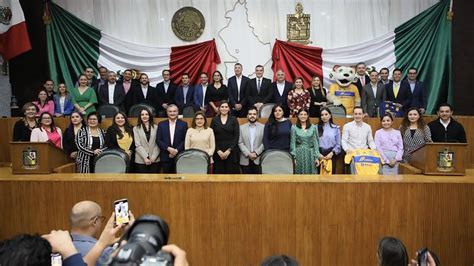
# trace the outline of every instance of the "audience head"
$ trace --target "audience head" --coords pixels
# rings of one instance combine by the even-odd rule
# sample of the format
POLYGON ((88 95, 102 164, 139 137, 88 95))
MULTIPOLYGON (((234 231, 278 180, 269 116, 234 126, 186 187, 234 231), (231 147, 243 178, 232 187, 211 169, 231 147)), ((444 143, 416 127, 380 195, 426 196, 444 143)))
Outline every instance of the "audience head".
POLYGON ((242 73, 243 67, 240 63, 236 63, 234 66, 234 71, 235 75, 240 76, 242 73))
POLYGON ((321 89, 323 87, 322 84, 320 77, 315 75, 316 76, 313 76, 311 84, 313 88, 319 88, 321 89))
POLYGON ((73 127, 79 125, 83 126, 85 125, 84 121, 83 116, 80 112, 76 111, 73 111, 70 116, 70 123, 69 127, 73 127))
POLYGON ((112 84, 116 83, 116 78, 117 74, 115 72, 111 71, 108 72, 108 76, 107 78, 108 82, 112 84))
POLYGON ((393 117, 391 113, 387 112, 381 117, 381 122, 382 126, 384 129, 388 129, 392 127, 393 121, 393 117))
POLYGON ((277 82, 281 83, 284 82, 285 82, 285 75, 284 71, 280 69, 280 71, 279 69, 276 73, 276 78, 277 82))
POLYGON ((137 123, 138 126, 141 127, 147 123, 149 123, 150 127, 153 127, 153 116, 151 112, 148 108, 143 108, 140 112, 137 123))
POLYGON ((358 122, 362 122, 363 118, 363 113, 364 115, 363 108, 359 106, 355 106, 357 107, 354 107, 353 115, 354 119, 354 121, 358 122))
POLYGON ((305 127, 308 128, 311 124, 309 117, 309 114, 307 110, 306 109, 302 109, 298 111, 297 116, 296 126, 299 128, 302 128, 302 124, 305 124, 305 127))
POLYGON ((404 245, 399 239, 392 237, 384 237, 379 241, 378 246, 378 250, 377 255, 380 266, 391 266, 408 265, 409 260, 408 254, 404 245))
POLYGON ((15 236, 11 239, 0 242, 0 265, 9 265, 26 266, 30 265, 47 266, 51 266, 51 258, 52 248, 47 240, 38 235, 30 235, 23 234, 15 236))
POLYGON ((389 69, 387 68, 382 68, 380 71, 380 78, 383 80, 388 80, 389 73, 389 69))
POLYGON ((220 83, 224 82, 223 81, 223 78, 221 72, 216 70, 216 71, 213 72, 213 83, 219 82, 220 83))
POLYGON ((192 122, 192 128, 196 129, 197 128, 202 128, 206 129, 207 127, 207 119, 203 111, 198 111, 194 114, 192 122))
POLYGON ((96 113, 98 112, 92 112, 87 115, 87 126, 91 128, 96 128, 101 122, 101 117, 96 113))
POLYGON ((247 116, 248 122, 253 123, 255 123, 257 121, 258 117, 258 112, 257 108, 252 106, 248 110, 247 116))
POLYGON ((304 83, 303 78, 299 77, 297 77, 294 81, 294 86, 293 84, 294 89, 304 89, 304 83))
POLYGON ((451 118, 453 114, 453 110, 451 105, 447 103, 443 103, 439 105, 438 110, 437 112, 440 119, 445 122, 448 122, 450 118, 451 118))
POLYGON ((257 65, 255 68, 255 73, 257 78, 262 78, 263 76, 264 71, 264 67, 261 65, 257 65))
POLYGON ((202 85, 207 85, 208 83, 208 74, 205 72, 201 72, 200 77, 200 81, 202 85))
POLYGON ((148 85, 149 83, 148 75, 146 73, 142 73, 141 72, 140 77, 139 79, 141 84, 144 85, 148 85))
POLYGON ((78 78, 78 84, 80 87, 84 87, 88 85, 88 80, 87 76, 82 74, 82 76, 81 74, 78 78))
POLYGON ((47 79, 43 85, 45 90, 49 93, 52 93, 54 89, 54 83, 51 79, 47 79))
POLYGON ((65 84, 66 83, 59 83, 58 86, 58 94, 61 96, 67 96, 69 93, 67 88, 65 84))
POLYGON ((23 105, 22 110, 25 119, 33 119, 35 118, 37 113, 39 110, 37 106, 31 102, 28 102, 23 105))
POLYGON ((356 71, 359 76, 364 76, 366 73, 366 64, 364 62, 360 62, 358 63, 357 63, 356 67, 356 71))
POLYGON ((190 77, 188 73, 184 73, 182 76, 182 77, 181 81, 183 86, 185 86, 189 85, 190 81, 190 77))
POLYGON ((219 114, 222 115, 228 115, 230 110, 230 107, 228 101, 224 100, 225 101, 221 101, 219 108, 219 114))
POLYGON ((98 70, 99 70, 99 74, 101 79, 106 80, 108 76, 108 69, 106 67, 102 66, 100 66, 98 70))
POLYGON ((71 209, 70 218, 71 232, 76 233, 85 234, 89 236, 93 236, 98 233, 106 217, 103 216, 101 208, 98 204, 92 201, 82 201, 75 204, 71 209))
POLYGON ((416 80, 417 76, 417 69, 413 67, 412 67, 408 69, 408 75, 407 75, 409 80, 413 81, 416 80))
POLYGON ((44 104, 42 103, 46 104, 48 100, 48 91, 47 93, 46 89, 40 89, 38 92, 37 100, 38 104, 42 104, 40 105, 44 104))
POLYGON ((131 70, 130 69, 127 69, 123 72, 122 76, 123 74, 123 80, 127 81, 128 82, 132 80, 133 75, 131 70))
POLYGON ((175 120, 177 119, 179 110, 177 106, 173 104, 170 104, 166 110, 167 114, 167 117, 171 120, 175 120))
POLYGON ((299 265, 297 260, 293 258, 286 255, 274 255, 276 256, 272 256, 265 258, 266 259, 262 262, 261 266, 297 266, 299 265))
POLYGON ((41 128, 47 128, 52 132, 56 131, 56 129, 53 117, 49 112, 45 112, 41 113, 38 120, 38 123, 40 126, 41 131, 42 130, 41 128))
POLYGON ((166 69, 162 71, 162 76, 164 80, 165 81, 169 81, 171 78, 171 73, 169 69, 166 69))
POLYGON ((421 113, 419 109, 415 107, 412 107, 406 112, 401 123, 401 130, 403 134, 407 129, 409 129, 411 124, 416 124, 418 129, 423 129, 426 125, 421 115, 421 113))
POLYGON ((93 78, 94 74, 94 69, 91 67, 86 67, 83 74, 86 78, 87 80, 91 80, 93 78))
POLYGON ((370 73, 370 79, 372 83, 377 83, 378 81, 379 74, 376 70, 372 70, 370 73))
POLYGON ((393 70, 392 75, 393 80, 398 83, 401 79, 402 75, 402 70, 398 68, 397 68, 393 70))

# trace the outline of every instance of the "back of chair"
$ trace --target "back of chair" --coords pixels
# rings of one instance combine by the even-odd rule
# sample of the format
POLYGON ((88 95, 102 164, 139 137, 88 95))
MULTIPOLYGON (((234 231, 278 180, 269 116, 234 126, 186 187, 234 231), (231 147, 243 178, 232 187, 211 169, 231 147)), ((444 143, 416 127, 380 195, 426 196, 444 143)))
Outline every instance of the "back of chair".
POLYGON ((175 160, 176 162, 176 172, 179 174, 209 174, 209 169, 210 159, 207 153, 203 151, 196 149, 189 149, 181 152, 177 155, 175 160))
POLYGON ((346 111, 344 107, 345 106, 339 105, 327 105, 327 108, 331 111, 332 115, 332 117, 345 118, 346 116, 346 111))
POLYGON ((188 106, 183 109, 183 117, 186 118, 193 118, 193 117, 195 113, 194 108, 190 106, 188 106))
POLYGON ((109 104, 107 105, 102 105, 99 107, 98 107, 97 111, 100 117, 110 118, 114 117, 114 115, 120 111, 119 107, 109 104))
POLYGON ((261 162, 262 174, 294 174, 294 167, 293 156, 289 152, 282 150, 278 150, 268 150, 264 152, 261 156, 261 162))
POLYGON ((259 111, 259 117, 262 118, 269 118, 271 114, 272 110, 275 105, 274 103, 267 103, 262 105, 259 111))
POLYGON ((129 117, 136 118, 137 118, 140 116, 140 112, 144 109, 148 109, 151 113, 154 116, 152 117, 156 116, 155 109, 153 106, 143 103, 139 103, 139 104, 134 105, 130 108, 129 113, 129 117))
POLYGON ((112 149, 108 149, 103 151, 100 155, 96 156, 94 160, 94 169, 95 173, 124 173, 128 172, 129 159, 127 154, 121 150, 112 149))

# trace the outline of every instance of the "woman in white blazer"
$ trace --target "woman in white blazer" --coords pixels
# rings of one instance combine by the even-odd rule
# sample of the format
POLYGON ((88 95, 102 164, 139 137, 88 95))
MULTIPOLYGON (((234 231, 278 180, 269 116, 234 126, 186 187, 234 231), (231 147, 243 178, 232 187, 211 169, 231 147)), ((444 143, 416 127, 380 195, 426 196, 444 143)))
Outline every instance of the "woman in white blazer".
POLYGON ((38 121, 39 127, 32 130, 30 138, 30 142, 49 142, 62 150, 62 133, 60 128, 55 126, 53 118, 51 114, 47 112, 43 112, 40 116, 38 121))
POLYGON ((135 145, 135 171, 138 173, 159 173, 159 149, 156 142, 157 127, 153 122, 153 118, 151 113, 147 108, 141 110, 137 125, 133 129, 135 145))

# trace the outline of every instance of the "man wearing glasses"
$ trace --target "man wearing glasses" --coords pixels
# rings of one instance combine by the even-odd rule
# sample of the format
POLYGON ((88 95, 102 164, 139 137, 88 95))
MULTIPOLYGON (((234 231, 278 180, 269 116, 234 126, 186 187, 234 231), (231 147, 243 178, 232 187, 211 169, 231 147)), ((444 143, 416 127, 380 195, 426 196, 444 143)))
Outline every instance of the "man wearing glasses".
POLYGON ((417 69, 413 67, 411 67, 408 71, 408 77, 406 81, 408 84, 410 88, 409 93, 411 100, 410 106, 406 109, 413 107, 417 107, 421 111, 419 112, 424 113, 426 109, 427 103, 427 94, 426 90, 422 81, 417 80, 417 69))

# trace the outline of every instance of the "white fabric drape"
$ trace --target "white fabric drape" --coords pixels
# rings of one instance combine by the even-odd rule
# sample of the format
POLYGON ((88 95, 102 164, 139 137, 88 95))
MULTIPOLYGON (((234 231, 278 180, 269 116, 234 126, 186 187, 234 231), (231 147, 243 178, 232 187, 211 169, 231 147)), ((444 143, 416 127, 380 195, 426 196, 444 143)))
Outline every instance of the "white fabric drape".
POLYGON ((271 68, 271 51, 275 38, 286 40, 286 16, 293 13, 297 1, 304 5, 304 13, 311 14, 311 36, 312 44, 326 49, 347 46, 368 41, 392 31, 397 26, 434 4, 438 0, 344 0, 246 0, 157 0, 54 0, 58 4, 85 21, 100 29, 105 33, 121 40, 145 46, 166 47, 189 44, 178 39, 171 30, 171 18, 180 7, 193 6, 202 12, 206 21, 206 26, 203 34, 195 43, 215 38, 222 63, 218 67, 227 78, 233 75, 233 64, 238 61, 243 63, 245 75, 252 74, 256 64, 266 64, 265 76, 272 77, 271 68))

